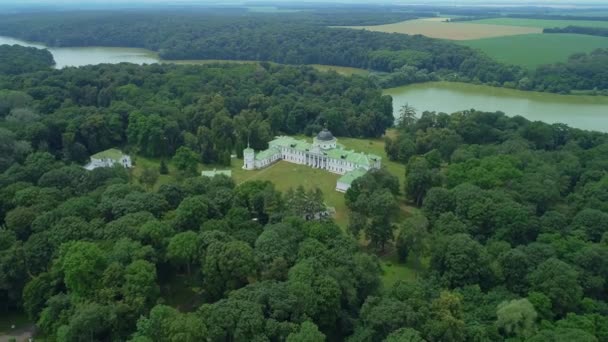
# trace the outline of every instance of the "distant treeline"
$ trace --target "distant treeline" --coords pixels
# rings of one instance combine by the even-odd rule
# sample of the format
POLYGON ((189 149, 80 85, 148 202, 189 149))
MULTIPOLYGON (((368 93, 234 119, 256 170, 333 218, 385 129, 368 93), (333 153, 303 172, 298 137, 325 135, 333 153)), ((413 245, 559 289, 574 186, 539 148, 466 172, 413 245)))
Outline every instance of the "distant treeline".
POLYGON ((608 37, 608 28, 592 27, 572 26, 568 26, 563 28, 555 27, 557 28, 545 28, 542 33, 564 33, 583 34, 588 35, 608 37))
POLYGON ((517 81, 520 72, 517 67, 505 66, 470 48, 449 42, 425 37, 356 30, 328 28, 325 24, 341 25, 346 19, 337 16, 330 21, 316 15, 291 14, 236 17, 219 15, 214 16, 197 14, 147 12, 143 13, 82 12, 41 15, 24 15, 7 17, 0 21, 0 34, 32 41, 40 41, 52 46, 108 46, 139 47, 157 51, 162 58, 170 60, 199 59, 261 60, 289 64, 326 64, 361 68, 390 73, 404 67, 415 67, 417 71, 488 83, 500 84, 517 81))
POLYGON ((608 17, 602 16, 594 16, 572 15, 548 14, 510 14, 505 17, 514 18, 534 19, 553 20, 576 20, 597 21, 608 21, 608 17))
POLYGON ((601 52, 585 56, 577 55, 566 63, 544 66, 534 71, 529 71, 517 66, 502 64, 474 49, 450 42, 417 35, 408 35, 335 28, 328 28, 328 24, 339 25, 348 22, 379 19, 381 11, 366 13, 356 12, 348 18, 347 11, 335 10, 342 15, 327 18, 317 13, 294 13, 234 16, 223 13, 212 14, 177 12, 83 12, 34 14, 3 17, 0 21, 0 34, 32 41, 39 41, 51 46, 102 46, 139 47, 157 51, 162 58, 169 60, 187 60, 204 59, 268 61, 286 64, 325 64, 373 70, 372 77, 382 88, 435 80, 456 81, 529 90, 569 93, 573 90, 607 90, 605 80, 596 76, 606 74, 605 53, 601 52))
POLYGON ((608 21, 608 17, 598 16, 599 17, 587 16, 564 15, 552 14, 506 14, 494 13, 492 14, 474 15, 462 17, 452 18, 451 17, 450 21, 455 22, 470 21, 486 19, 505 18, 533 19, 546 20, 568 20, 573 21, 577 20, 594 21, 608 21))
POLYGON ((571 56, 567 62, 550 65, 540 66, 535 72, 532 79, 534 89, 560 93, 568 93, 572 90, 608 90, 608 49, 598 49, 588 54, 581 53, 571 56))

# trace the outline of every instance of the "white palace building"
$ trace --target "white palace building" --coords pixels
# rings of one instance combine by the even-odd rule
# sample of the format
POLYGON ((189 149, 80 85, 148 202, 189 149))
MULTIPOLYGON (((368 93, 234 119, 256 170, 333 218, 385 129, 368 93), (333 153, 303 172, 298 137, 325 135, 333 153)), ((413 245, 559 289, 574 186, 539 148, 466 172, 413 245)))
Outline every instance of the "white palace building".
POLYGON ((342 192, 347 191, 353 181, 372 169, 380 169, 382 160, 379 156, 346 150, 340 145, 330 131, 324 129, 313 139, 313 144, 287 136, 280 136, 269 142, 269 149, 257 152, 248 147, 244 151, 244 161, 243 170, 254 170, 264 168, 280 160, 326 170, 343 176, 337 181, 336 190, 342 192))

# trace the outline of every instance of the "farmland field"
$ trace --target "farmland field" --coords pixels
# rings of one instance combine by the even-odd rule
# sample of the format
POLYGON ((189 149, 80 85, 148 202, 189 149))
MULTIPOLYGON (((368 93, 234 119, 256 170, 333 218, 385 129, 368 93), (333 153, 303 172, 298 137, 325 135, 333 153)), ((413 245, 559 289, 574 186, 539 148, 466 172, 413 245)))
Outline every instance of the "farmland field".
POLYGON ((540 65, 567 61, 568 57, 575 53, 586 52, 590 52, 599 48, 608 48, 608 37, 604 37, 570 34, 532 34, 524 35, 474 40, 460 42, 461 44, 478 49, 500 62, 522 66, 531 69, 540 65))
POLYGON ((499 25, 529 27, 546 28, 550 28, 572 26, 595 27, 604 28, 608 28, 608 21, 573 20, 549 20, 537 19, 515 18, 493 18, 491 19, 474 20, 466 23, 477 24, 499 25))
POLYGON ((438 21, 435 17, 433 21, 424 19, 412 20, 392 24, 368 26, 344 26, 341 28, 362 29, 372 31, 391 33, 412 34, 410 35, 419 34, 433 38, 456 40, 467 40, 496 37, 519 35, 535 33, 541 33, 543 28, 537 27, 521 27, 505 25, 495 25, 462 23, 451 23, 438 21))

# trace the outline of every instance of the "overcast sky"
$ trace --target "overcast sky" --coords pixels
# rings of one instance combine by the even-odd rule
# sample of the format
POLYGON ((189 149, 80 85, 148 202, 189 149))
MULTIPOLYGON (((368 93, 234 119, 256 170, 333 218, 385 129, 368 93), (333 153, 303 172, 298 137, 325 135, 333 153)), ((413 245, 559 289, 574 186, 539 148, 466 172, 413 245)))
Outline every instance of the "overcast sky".
POLYGON ((461 5, 467 3, 477 3, 481 4, 488 3, 495 3, 499 2, 503 3, 520 4, 524 5, 531 3, 554 3, 587 4, 591 3, 600 4, 608 4, 608 0, 379 0, 306 0, 302 1, 284 0, 252 0, 242 1, 236 0, 232 1, 204 0, 103 0, 0 0, 0 4, 5 3, 19 4, 28 3, 55 4, 65 3, 85 5, 86 4, 122 4, 126 5, 132 3, 178 4, 181 3, 219 4, 234 5, 259 2, 270 3, 268 2, 293 4, 304 3, 362 3, 377 4, 381 3, 408 4, 415 4, 434 3, 438 2, 445 3, 451 3, 455 5, 461 5))

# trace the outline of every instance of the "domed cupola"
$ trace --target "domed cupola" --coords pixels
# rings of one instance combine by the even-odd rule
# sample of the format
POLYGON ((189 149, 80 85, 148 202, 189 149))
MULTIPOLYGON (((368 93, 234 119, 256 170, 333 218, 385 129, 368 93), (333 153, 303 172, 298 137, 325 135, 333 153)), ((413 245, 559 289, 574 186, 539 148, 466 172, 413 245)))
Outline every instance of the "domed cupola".
POLYGON ((319 132, 316 138, 320 141, 330 141, 335 139, 332 133, 326 128, 325 128, 320 132, 319 132))
POLYGON ((321 132, 320 131, 314 139, 314 145, 322 149, 327 149, 336 148, 336 146, 337 140, 330 131, 326 128, 324 128, 321 132))

